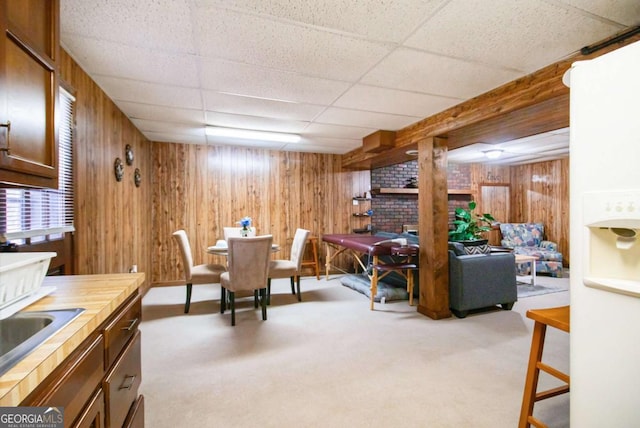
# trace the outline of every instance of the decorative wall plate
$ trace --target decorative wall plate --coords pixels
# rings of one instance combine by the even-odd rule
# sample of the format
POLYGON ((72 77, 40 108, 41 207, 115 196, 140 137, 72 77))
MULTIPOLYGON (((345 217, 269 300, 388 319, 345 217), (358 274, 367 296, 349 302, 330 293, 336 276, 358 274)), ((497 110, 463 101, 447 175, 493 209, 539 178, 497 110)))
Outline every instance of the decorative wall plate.
POLYGON ((115 159, 114 166, 114 171, 116 179, 118 182, 122 181, 124 170, 124 166, 122 161, 119 157, 115 159))
POLYGON ((127 165, 131 165, 133 164, 134 156, 133 151, 130 145, 128 143, 125 148, 125 157, 126 163, 127 165))
POLYGON ((141 174, 139 168, 136 168, 134 174, 134 182, 137 188, 138 187, 139 187, 141 183, 141 174))

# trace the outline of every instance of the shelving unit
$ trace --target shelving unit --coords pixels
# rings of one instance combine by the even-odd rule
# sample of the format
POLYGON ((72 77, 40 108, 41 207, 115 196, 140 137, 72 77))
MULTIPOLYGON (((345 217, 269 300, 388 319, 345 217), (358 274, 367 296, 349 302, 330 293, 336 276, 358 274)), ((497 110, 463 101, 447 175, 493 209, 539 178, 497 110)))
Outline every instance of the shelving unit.
POLYGON ((371 199, 355 197, 352 201, 351 224, 352 233, 371 233, 371 215, 367 212, 371 210, 371 199))

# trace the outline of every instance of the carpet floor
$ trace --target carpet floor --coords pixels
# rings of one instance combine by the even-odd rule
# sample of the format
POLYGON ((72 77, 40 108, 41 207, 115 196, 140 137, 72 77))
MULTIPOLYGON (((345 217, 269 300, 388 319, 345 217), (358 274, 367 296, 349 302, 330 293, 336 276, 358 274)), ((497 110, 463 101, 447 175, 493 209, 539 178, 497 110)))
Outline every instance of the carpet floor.
MULTIPOLYGON (((288 280, 275 280, 266 323, 250 298, 238 303, 236 326, 230 327, 230 313, 219 314, 219 285, 195 285, 190 314, 183 314, 185 287, 153 287, 143 299, 142 344, 143 375, 141 391, 145 396, 145 425, 152 428, 213 427, 470 427, 517 427, 533 325, 525 315, 527 309, 569 305, 569 292, 565 291, 521 298, 510 312, 498 308, 475 312, 464 319, 451 318, 435 321, 420 314, 405 301, 377 304, 375 311, 370 311, 367 297, 341 285, 339 276, 332 276, 329 281, 306 277, 302 279, 302 303, 291 295, 288 280)), ((534 413, 551 427, 569 427, 569 396, 565 395, 537 403, 534 413)), ((569 335, 549 328, 546 342, 545 361, 561 370, 569 371, 569 335)), ((557 386, 556 381, 542 374, 539 388, 557 386)))

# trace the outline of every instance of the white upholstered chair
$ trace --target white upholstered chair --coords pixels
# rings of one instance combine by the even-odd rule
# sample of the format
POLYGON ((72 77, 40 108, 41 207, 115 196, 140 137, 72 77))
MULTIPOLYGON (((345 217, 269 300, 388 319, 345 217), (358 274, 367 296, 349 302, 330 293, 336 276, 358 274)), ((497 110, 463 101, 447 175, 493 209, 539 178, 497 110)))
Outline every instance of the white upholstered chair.
POLYGON ((221 274, 227 270, 224 266, 217 264, 206 264, 194 265, 192 253, 187 235, 184 230, 179 230, 173 233, 173 237, 177 243, 181 252, 186 284, 186 299, 184 312, 188 313, 189 311, 193 284, 200 284, 219 283, 221 274))
POLYGON ((291 287, 292 294, 296 294, 293 282, 297 283, 297 295, 298 301, 301 301, 300 280, 300 273, 303 256, 306 243, 310 234, 310 231, 298 228, 296 231, 292 245, 289 260, 275 260, 271 261, 269 269, 269 279, 267 292, 270 300, 271 279, 284 278, 290 277, 291 287))
MULTIPOLYGON (((242 236, 241 231, 242 227, 223 227, 225 241, 228 241, 228 238, 233 237, 240 237, 242 236)), ((251 237, 255 237, 256 235, 256 231, 255 227, 249 227, 249 231, 247 236, 251 237)))
POLYGON ((221 302, 221 313, 225 312, 227 299, 231 310, 231 326, 235 325, 235 298, 236 292, 245 291, 254 291, 259 290, 262 309, 262 319, 267 320, 266 305, 266 292, 270 258, 272 249, 272 235, 267 235, 253 237, 230 237, 228 241, 228 271, 221 274, 222 297, 221 302), (228 300, 226 295, 228 291, 228 300))

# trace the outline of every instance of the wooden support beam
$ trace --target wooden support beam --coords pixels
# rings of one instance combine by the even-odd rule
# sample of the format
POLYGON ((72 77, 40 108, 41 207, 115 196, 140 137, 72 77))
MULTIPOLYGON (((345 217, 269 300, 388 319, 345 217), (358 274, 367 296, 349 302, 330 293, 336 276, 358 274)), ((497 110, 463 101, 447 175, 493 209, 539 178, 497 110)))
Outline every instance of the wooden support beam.
POLYGON ((418 143, 419 186, 418 207, 420 213, 419 220, 420 267, 419 274, 419 302, 417 311, 433 319, 440 319, 450 317, 449 298, 448 253, 447 251, 448 231, 447 157, 447 139, 428 137, 418 143))

